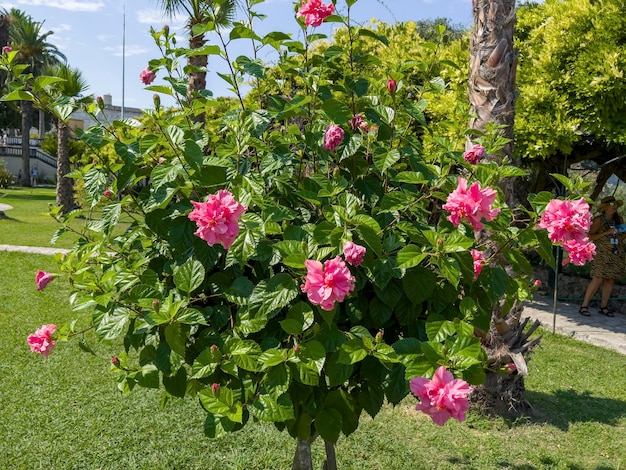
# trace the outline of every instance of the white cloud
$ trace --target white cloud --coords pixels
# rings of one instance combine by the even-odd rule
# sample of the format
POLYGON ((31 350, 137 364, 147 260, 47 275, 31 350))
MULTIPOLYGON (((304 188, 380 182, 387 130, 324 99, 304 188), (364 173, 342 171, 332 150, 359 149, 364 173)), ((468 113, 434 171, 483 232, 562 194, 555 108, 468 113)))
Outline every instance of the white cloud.
POLYGON ((161 13, 156 10, 152 9, 145 9, 136 11, 137 21, 142 24, 161 24, 165 21, 164 17, 161 13))
POLYGON ((64 10, 87 12, 95 12, 104 8, 105 4, 101 1, 94 1, 64 0, 18 0, 18 6, 44 6, 52 8, 58 8, 64 10))
MULTIPOLYGON (((125 56, 128 57, 144 54, 148 52, 148 50, 146 47, 139 45, 125 45, 125 56)), ((121 44, 120 46, 108 47, 103 48, 104 51, 111 52, 115 56, 121 57, 123 53, 121 44)))

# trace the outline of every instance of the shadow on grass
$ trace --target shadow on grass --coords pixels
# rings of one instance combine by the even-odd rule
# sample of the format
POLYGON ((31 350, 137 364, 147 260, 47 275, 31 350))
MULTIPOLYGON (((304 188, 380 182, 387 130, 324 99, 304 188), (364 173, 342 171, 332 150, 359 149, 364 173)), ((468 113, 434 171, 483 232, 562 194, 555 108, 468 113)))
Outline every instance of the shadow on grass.
POLYGON ((557 390, 553 393, 548 394, 542 392, 526 391, 526 397, 534 409, 533 415, 523 419, 524 422, 543 423, 552 425, 566 432, 572 423, 585 422, 594 422, 613 426, 617 425, 619 420, 626 416, 626 401, 592 396, 589 391, 579 392, 567 389, 565 390, 557 390))
POLYGON ((39 193, 35 194, 31 193, 11 192, 9 195, 8 193, 3 197, 9 200, 48 200, 55 201, 57 197, 53 194, 48 195, 39 193))
MULTIPOLYGON (((512 470, 535 470, 547 468, 556 468, 558 465, 558 459, 553 459, 549 457, 545 457, 540 459, 541 466, 539 467, 529 464, 522 464, 516 465, 504 460, 494 462, 494 467, 512 470)), ((470 461, 463 461, 463 459, 448 459, 449 462, 456 465, 463 465, 472 469, 470 461)), ((585 467, 573 464, 569 464, 567 467, 568 470, 590 470, 589 467, 585 467)), ((611 467, 602 465, 598 465, 592 469, 595 470, 614 470, 614 467, 611 467)))

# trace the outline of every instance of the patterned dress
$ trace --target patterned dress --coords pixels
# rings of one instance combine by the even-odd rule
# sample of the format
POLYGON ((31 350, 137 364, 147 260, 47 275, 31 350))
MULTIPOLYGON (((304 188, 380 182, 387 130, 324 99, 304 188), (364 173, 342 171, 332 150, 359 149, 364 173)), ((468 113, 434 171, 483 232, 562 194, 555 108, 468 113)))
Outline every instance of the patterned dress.
MULTIPOLYGON (((611 244, 611 236, 605 236, 592 242, 596 245, 596 254, 591 264, 591 268, 590 273, 592 278, 613 279, 619 279, 623 277, 626 271, 626 252, 624 248, 624 243, 621 242, 617 245, 611 244), (613 252, 617 246, 617 253, 613 252)), ((614 226, 611 221, 607 220, 603 215, 596 217, 601 219, 601 224, 598 233, 607 231, 614 226)))

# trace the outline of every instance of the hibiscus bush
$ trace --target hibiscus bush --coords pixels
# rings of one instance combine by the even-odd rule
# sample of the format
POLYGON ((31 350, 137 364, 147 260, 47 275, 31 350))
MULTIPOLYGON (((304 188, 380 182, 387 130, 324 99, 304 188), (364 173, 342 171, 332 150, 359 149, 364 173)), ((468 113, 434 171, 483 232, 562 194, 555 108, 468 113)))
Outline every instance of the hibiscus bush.
MULTIPOLYGON (((151 61, 140 77, 155 96, 155 107, 138 120, 128 119, 87 129, 79 135, 94 158, 71 176, 84 184, 86 206, 67 215, 52 213, 63 224, 56 236, 70 229, 68 223, 100 204, 102 217, 87 222, 80 240, 63 260, 60 271, 69 277, 73 290, 70 301, 79 316, 76 322, 55 329, 49 324, 28 340, 34 350, 48 355, 55 341, 81 335, 86 323, 102 341, 121 345, 111 364, 122 392, 138 387, 163 388, 165 397, 194 397, 206 414, 205 433, 212 438, 239 429, 251 420, 269 421, 304 443, 318 435, 330 443, 356 430, 363 411, 374 418, 385 402, 397 405, 412 390, 435 423, 464 418, 471 386, 484 380, 486 363, 477 332, 488 330, 495 304, 509 307, 532 296, 531 268, 523 250, 535 249, 553 265, 549 232, 534 228, 552 195, 531 195, 528 208, 507 208, 498 181, 524 175, 521 169, 488 161, 503 142, 496 132, 482 136, 467 153, 444 138, 430 137, 439 147, 425 154, 421 139, 430 129, 424 113, 429 104, 422 95, 404 93, 404 77, 416 70, 434 70, 433 64, 417 61, 389 64, 383 58, 353 53, 361 41, 389 42, 383 35, 349 24, 349 12, 356 0, 347 0, 347 16, 334 15, 331 6, 311 0, 297 10, 304 37, 301 43, 278 31, 261 37, 246 23, 237 23, 226 33, 210 22, 194 30, 219 35, 225 42, 242 39, 278 51, 278 64, 270 67, 255 56, 230 59, 232 74, 223 76, 237 96, 235 105, 213 121, 211 109, 225 105, 205 92, 188 93, 185 60, 198 52, 180 46, 168 28, 151 32, 162 55, 151 61), (343 24, 351 39, 348 47, 314 47, 321 38, 312 29, 323 20, 343 24), (360 64, 395 72, 383 82, 360 74, 360 64), (159 94, 173 97, 179 105, 170 109, 161 106, 159 94), (246 79, 255 85, 245 97, 239 87, 246 79), (120 235, 120 221, 132 221, 120 235), (348 56, 349 67, 338 66, 348 56)), ((2 65, 16 75, 8 99, 29 99, 58 113, 67 103, 47 99, 53 78, 33 80, 7 56, 2 65)), ((570 239, 585 244, 584 227, 572 224, 558 228, 558 244, 570 239)), ((433 93, 445 91, 445 81, 435 75, 411 88, 433 93)), ((210 44, 202 52, 229 57, 226 50, 210 44)), ((97 101, 87 108, 97 120, 101 109, 97 101)), ((545 219, 544 228, 554 227, 555 219, 545 219)), ((582 200, 574 208, 584 216, 584 209, 582 200)), ((578 184, 563 180, 573 192, 578 184)))

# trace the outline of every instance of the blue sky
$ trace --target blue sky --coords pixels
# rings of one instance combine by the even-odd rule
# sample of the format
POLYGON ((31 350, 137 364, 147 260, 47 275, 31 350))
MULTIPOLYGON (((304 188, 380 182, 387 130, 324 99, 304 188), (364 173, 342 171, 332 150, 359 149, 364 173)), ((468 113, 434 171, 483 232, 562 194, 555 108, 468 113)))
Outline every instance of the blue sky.
MULTIPOLYGON (((44 22, 43 31, 54 31, 48 40, 56 45, 67 58, 72 67, 80 69, 89 86, 88 93, 95 95, 111 94, 115 105, 122 105, 122 89, 124 89, 124 105, 130 107, 152 107, 152 92, 144 90, 138 75, 151 58, 157 57, 159 52, 149 33, 150 27, 160 29, 166 23, 186 45, 187 38, 182 30, 183 19, 163 17, 157 0, 14 0, 0 2, 0 9, 17 8, 26 12, 36 20, 44 22), (124 23, 125 17, 125 61, 122 58, 124 23)), ((358 0, 352 8, 352 18, 354 22, 365 23, 374 18, 387 22, 429 19, 444 17, 467 26, 472 24, 472 0, 358 0)), ((266 0, 256 9, 268 16, 260 25, 260 32, 264 33, 275 30, 293 34, 295 38, 299 38, 299 27, 295 21, 293 0, 266 0)), ((213 74, 209 74, 207 87, 217 95, 227 94, 226 84, 213 74)), ((212 56, 209 69, 222 71, 221 59, 212 56)), ((333 25, 321 25, 316 31, 331 34, 333 25)), ((338 12, 345 12, 346 7, 345 0, 337 0, 338 12)))

